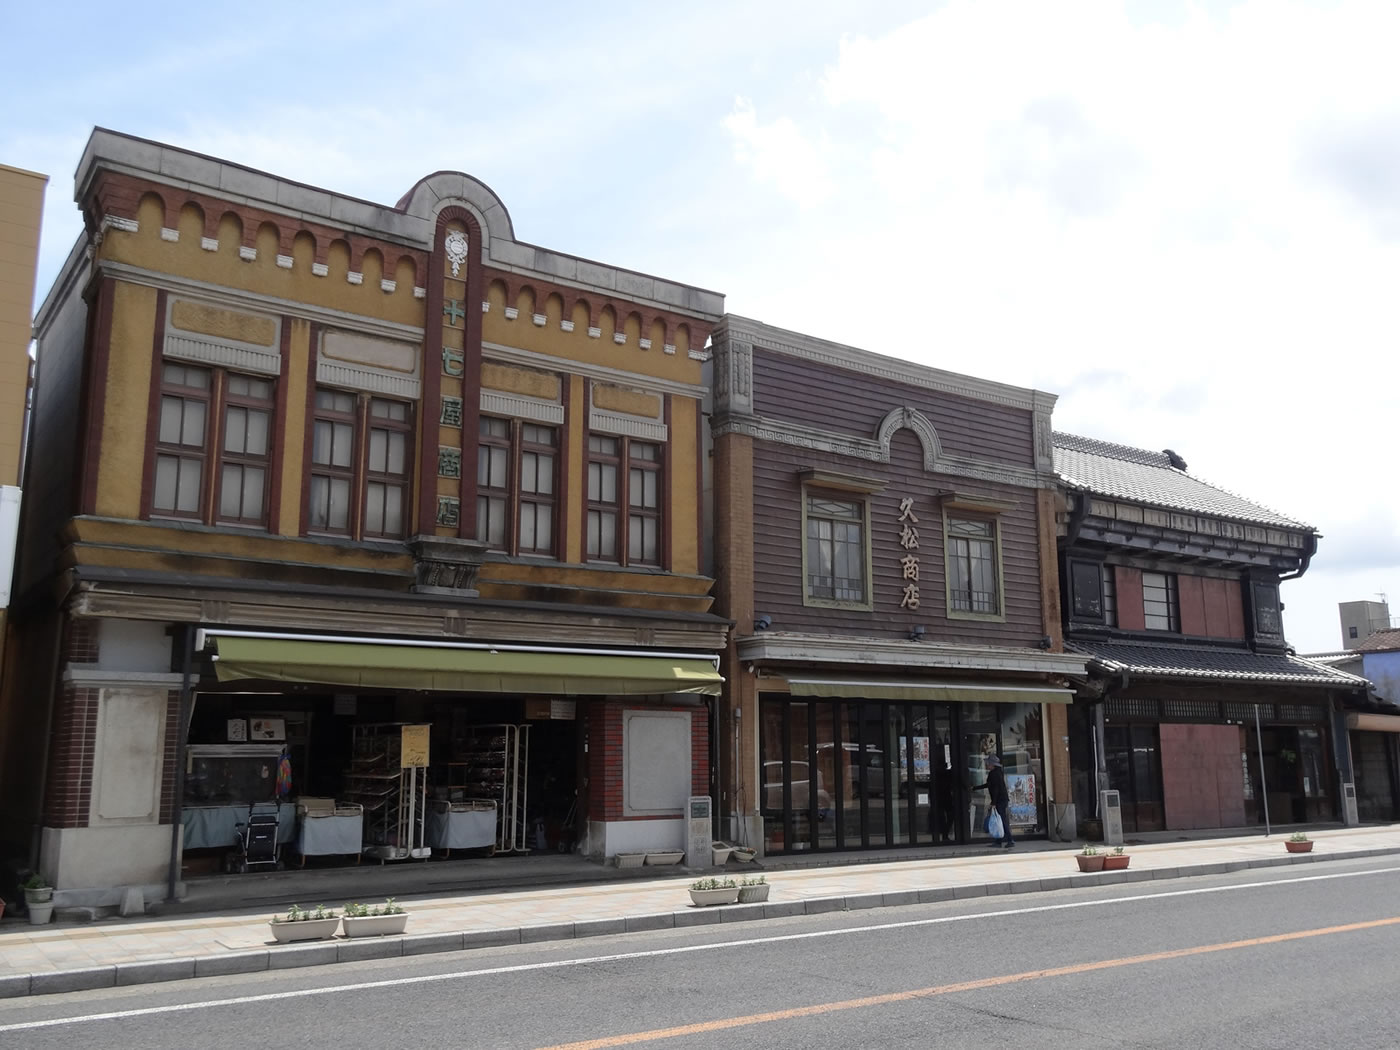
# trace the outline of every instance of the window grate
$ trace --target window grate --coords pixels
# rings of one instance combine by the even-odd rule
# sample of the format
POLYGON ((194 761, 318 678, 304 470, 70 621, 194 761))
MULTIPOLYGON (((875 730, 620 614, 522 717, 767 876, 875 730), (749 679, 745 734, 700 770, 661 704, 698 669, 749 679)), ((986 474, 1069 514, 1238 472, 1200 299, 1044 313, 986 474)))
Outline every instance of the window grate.
POLYGON ((1196 722, 1213 722, 1221 719, 1221 708, 1219 703, 1213 701, 1167 700, 1162 703, 1164 720, 1196 722))
POLYGON ((1110 698, 1107 703, 1106 714, 1111 717, 1122 718, 1133 718, 1158 719, 1160 715, 1159 703, 1155 700, 1145 699, 1134 699, 1110 698))
POLYGON ((1276 720, 1283 722, 1295 722, 1312 723, 1324 720, 1324 709, 1319 706, 1292 704, 1279 704, 1277 708, 1276 720))

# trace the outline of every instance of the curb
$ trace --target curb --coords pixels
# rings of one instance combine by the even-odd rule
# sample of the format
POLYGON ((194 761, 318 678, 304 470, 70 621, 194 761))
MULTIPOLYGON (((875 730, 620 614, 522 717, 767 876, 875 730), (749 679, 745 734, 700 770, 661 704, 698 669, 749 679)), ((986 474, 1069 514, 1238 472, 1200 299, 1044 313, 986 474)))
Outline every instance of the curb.
POLYGON ((453 933, 440 933, 357 940, 340 939, 310 945, 263 949, 202 957, 136 961, 81 969, 0 976, 0 999, 100 989, 215 976, 226 976, 375 959, 395 958, 638 932, 988 897, 1229 873, 1248 869, 1280 867, 1400 854, 1400 846, 1324 854, 1308 853, 1241 861, 1048 877, 1007 882, 872 893, 695 909, 645 915, 453 933))

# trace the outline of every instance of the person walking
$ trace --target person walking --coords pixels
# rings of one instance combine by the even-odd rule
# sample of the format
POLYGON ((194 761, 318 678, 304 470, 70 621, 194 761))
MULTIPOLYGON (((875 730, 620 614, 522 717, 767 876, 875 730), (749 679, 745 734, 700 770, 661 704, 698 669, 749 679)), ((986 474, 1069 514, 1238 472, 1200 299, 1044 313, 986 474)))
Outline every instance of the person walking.
POLYGON ((998 815, 1002 824, 1002 838, 993 840, 993 845, 1009 849, 1014 847, 1009 818, 1009 797, 1005 781, 1004 770, 999 756, 994 753, 989 753, 984 756, 984 762, 987 768, 986 779, 983 784, 974 786, 973 790, 984 789, 988 791, 990 805, 998 815))

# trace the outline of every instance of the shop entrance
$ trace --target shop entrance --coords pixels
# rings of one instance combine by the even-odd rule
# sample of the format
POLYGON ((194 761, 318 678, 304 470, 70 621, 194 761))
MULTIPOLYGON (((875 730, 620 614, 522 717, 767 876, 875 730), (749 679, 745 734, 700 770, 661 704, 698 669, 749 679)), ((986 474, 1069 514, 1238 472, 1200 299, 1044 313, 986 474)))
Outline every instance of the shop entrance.
POLYGON ((986 837, 980 826, 986 809, 986 794, 969 789, 986 781, 982 755, 993 749, 1003 754, 1013 805, 1013 826, 1021 833, 1034 833, 1044 828, 1039 704, 1014 705, 869 701, 865 700, 795 701, 785 696, 760 699, 760 806, 767 852, 855 849, 961 843, 986 837))

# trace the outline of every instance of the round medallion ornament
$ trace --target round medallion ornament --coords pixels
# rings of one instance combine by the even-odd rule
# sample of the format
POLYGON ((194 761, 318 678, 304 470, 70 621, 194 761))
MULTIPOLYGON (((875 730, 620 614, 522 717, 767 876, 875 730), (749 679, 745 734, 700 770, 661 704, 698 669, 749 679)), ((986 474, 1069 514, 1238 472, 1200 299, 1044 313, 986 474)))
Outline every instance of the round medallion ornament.
POLYGON ((468 254, 468 240, 464 233, 457 231, 451 231, 446 237, 444 246, 447 259, 451 266, 453 278, 459 276, 460 268, 466 263, 468 254))

